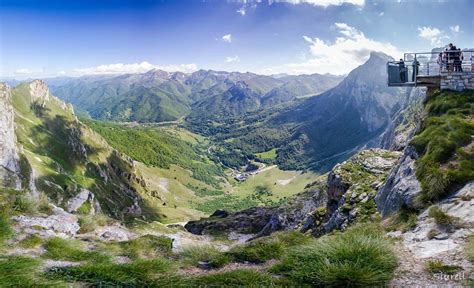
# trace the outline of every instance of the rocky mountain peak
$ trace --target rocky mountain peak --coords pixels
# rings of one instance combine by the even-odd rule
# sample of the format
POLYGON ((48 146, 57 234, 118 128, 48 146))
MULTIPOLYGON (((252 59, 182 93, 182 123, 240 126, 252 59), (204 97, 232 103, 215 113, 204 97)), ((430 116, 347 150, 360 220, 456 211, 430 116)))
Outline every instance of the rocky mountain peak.
POLYGON ((145 79, 146 78, 163 79, 167 79, 170 77, 170 73, 159 69, 152 69, 144 74, 145 79))
POLYGON ((38 101, 43 103, 44 105, 44 102, 49 100, 50 98, 50 94, 49 89, 45 82, 42 80, 37 80, 34 80, 29 84, 31 97, 33 101, 38 101))

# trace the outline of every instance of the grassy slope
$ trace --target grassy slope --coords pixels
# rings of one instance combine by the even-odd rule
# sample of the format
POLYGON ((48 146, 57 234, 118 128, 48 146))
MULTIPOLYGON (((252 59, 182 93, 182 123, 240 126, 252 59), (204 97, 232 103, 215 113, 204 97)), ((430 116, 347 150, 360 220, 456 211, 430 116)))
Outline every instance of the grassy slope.
MULTIPOLYGON (((131 169, 125 161, 112 153, 113 149, 105 142, 103 138, 76 120, 74 114, 69 109, 64 107, 64 103, 54 98, 46 101, 44 107, 35 106, 31 99, 28 82, 18 86, 12 90, 13 104, 15 111, 16 132, 18 141, 23 147, 23 155, 35 171, 36 175, 36 185, 40 191, 45 192, 50 199, 59 204, 63 204, 71 197, 77 194, 81 186, 91 190, 99 201, 104 211, 117 217, 121 217, 122 212, 129 206, 133 204, 133 200, 125 193, 121 191, 124 184, 135 188, 140 194, 144 190, 134 183, 127 183, 127 180, 111 171, 107 166, 112 164, 116 167, 120 167, 121 171, 131 173, 131 169), (86 150, 86 156, 74 151, 70 143, 71 135, 75 131, 74 142, 83 144, 86 150), (99 166, 108 171, 110 179, 105 183, 96 170, 99 166)), ((144 212, 150 216, 157 215, 154 211, 148 209, 149 204, 143 203, 144 212)), ((28 179, 28 168, 24 167, 23 175, 28 179)))
POLYGON ((461 93, 444 91, 436 93, 428 99, 425 110, 426 116, 420 130, 411 142, 421 157, 416 161, 417 177, 421 183, 423 191, 419 200, 423 205, 438 200, 454 190, 459 188, 466 183, 474 179, 474 148, 472 135, 474 135, 474 91, 466 91, 461 93))
MULTIPOLYGON (((168 133, 169 129, 153 128, 145 128, 140 126, 132 127, 127 127, 123 125, 112 123, 89 120, 82 120, 90 127, 103 136, 113 147, 139 161, 147 165, 167 169, 169 169, 171 164, 175 164, 180 166, 193 172, 193 177, 210 185, 217 186, 219 182, 215 176, 223 176, 222 169, 204 156, 206 151, 201 147, 182 140, 175 136, 185 137, 189 138, 192 135, 179 130, 175 135, 168 133)), ((194 141, 197 141, 197 136, 194 141)))
POLYGON ((170 240, 164 237, 146 235, 130 241, 117 243, 96 241, 94 251, 87 251, 85 242, 50 237, 43 245, 46 251, 41 258, 34 260, 22 257, 0 257, 0 286, 13 284, 19 286, 46 285, 81 285, 125 287, 219 287, 223 286, 230 287, 312 287, 316 286, 333 287, 353 286, 358 287, 384 286, 390 281, 397 263, 391 241, 386 239, 383 232, 373 225, 350 227, 345 233, 337 233, 317 239, 309 237, 297 232, 280 232, 273 235, 235 246, 229 252, 222 252, 212 246, 189 247, 179 254, 170 251, 170 240), (62 259, 76 262, 81 261, 80 266, 64 267, 54 267, 43 272, 40 268, 41 262, 46 259, 62 259), (206 262, 214 269, 222 267, 230 263, 242 263, 240 269, 226 269, 219 271, 211 271, 196 269, 200 261, 206 262), (112 261, 117 256, 127 256, 132 262, 118 265, 112 261), (269 265, 251 269, 248 263, 268 263, 269 265), (188 273, 189 271, 202 272, 199 274, 188 273))

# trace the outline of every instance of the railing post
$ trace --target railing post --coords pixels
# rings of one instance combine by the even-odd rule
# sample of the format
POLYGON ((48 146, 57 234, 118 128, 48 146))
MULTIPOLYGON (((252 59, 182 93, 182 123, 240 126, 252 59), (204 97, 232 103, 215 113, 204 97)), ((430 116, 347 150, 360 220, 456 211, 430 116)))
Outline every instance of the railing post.
POLYGON ((415 88, 417 85, 417 73, 418 75, 417 70, 417 54, 415 53, 413 69, 414 76, 415 88))

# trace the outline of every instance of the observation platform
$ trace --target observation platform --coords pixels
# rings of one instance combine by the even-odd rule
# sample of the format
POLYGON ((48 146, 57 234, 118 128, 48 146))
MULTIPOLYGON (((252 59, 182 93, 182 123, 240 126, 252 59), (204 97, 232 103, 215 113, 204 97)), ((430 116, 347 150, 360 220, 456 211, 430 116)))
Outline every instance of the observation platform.
POLYGON ((461 52, 453 50, 453 51, 430 52, 416 53, 405 53, 404 58, 397 61, 391 61, 387 63, 388 86, 397 87, 415 87, 419 86, 462 91, 465 89, 474 89, 474 50, 461 50, 461 52))

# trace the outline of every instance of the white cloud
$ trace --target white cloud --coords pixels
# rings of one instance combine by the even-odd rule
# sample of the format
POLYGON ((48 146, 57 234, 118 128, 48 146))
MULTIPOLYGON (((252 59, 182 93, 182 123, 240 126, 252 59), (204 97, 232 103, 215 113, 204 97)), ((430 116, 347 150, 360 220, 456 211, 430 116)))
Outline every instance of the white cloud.
POLYGON ((457 33, 461 32, 460 27, 459 25, 454 25, 456 26, 451 26, 450 29, 453 34, 457 34, 457 33))
POLYGON ((293 74, 312 73, 329 73, 341 75, 349 72, 366 61, 372 51, 382 52, 398 59, 402 54, 396 47, 389 43, 381 42, 366 37, 364 33, 355 28, 344 23, 335 23, 335 27, 340 35, 336 37, 333 42, 325 41, 317 37, 313 38, 304 35, 303 38, 309 44, 310 54, 304 62, 296 63, 291 63, 267 69, 261 72, 270 74, 277 73, 289 73, 293 74))
POLYGON ((428 26, 428 27, 423 26, 425 27, 418 27, 419 34, 417 35, 422 38, 431 42, 431 45, 437 46, 441 45, 443 39, 449 39, 449 37, 445 35, 443 31, 437 28, 428 26))
POLYGON ((68 73, 66 71, 62 70, 60 71, 58 71, 57 74, 60 75, 65 75, 68 73))
POLYGON ((231 34, 227 34, 221 37, 222 41, 229 43, 233 42, 232 41, 232 36, 231 34))
POLYGON ((379 16, 382 17, 384 16, 384 12, 383 11, 379 13, 379 16))
POLYGON ((226 57, 226 58, 225 62, 228 63, 235 63, 240 62, 240 59, 238 55, 234 55, 236 56, 232 56, 226 57))
POLYGON ((17 75, 27 75, 32 73, 32 71, 26 68, 22 68, 15 70, 14 74, 15 73, 17 75))
POLYGON ((165 66, 154 65, 145 61, 140 63, 125 64, 121 63, 102 65, 97 66, 93 67, 73 69, 73 73, 82 75, 101 74, 115 74, 138 73, 143 73, 148 71, 152 69, 158 69, 171 72, 179 71, 184 72, 193 72, 197 70, 197 65, 195 64, 163 65, 165 66))
POLYGON ((243 16, 247 15, 246 14, 246 8, 247 7, 243 6, 241 8, 236 11, 238 13, 242 15, 243 16))
POLYGON ((330 6, 339 6, 343 4, 350 4, 358 6, 364 6, 365 2, 365 0, 275 0, 273 1, 269 1, 270 3, 275 2, 285 2, 297 5, 298 4, 306 3, 311 4, 315 6, 327 7, 330 6))

